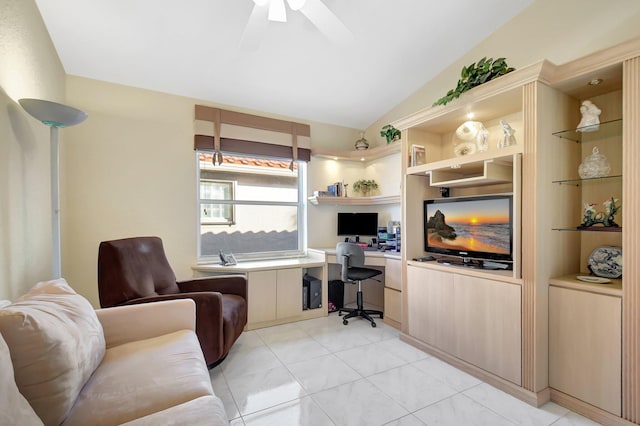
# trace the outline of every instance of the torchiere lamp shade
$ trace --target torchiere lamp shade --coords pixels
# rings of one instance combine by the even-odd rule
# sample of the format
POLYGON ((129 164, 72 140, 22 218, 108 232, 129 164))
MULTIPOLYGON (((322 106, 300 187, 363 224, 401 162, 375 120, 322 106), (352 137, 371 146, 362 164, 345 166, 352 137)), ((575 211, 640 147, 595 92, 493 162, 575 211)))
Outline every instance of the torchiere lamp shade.
POLYGON ((55 102, 37 99, 24 98, 19 100, 20 105, 31 115, 46 125, 59 128, 72 126, 81 123, 88 117, 87 113, 66 105, 60 104, 55 102))

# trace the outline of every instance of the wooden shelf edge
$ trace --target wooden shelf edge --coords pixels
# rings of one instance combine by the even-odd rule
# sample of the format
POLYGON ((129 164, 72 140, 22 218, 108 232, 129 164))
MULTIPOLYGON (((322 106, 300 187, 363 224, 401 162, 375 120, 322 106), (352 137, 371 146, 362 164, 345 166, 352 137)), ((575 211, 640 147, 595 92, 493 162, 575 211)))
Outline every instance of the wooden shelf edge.
POLYGON ((514 270, 487 270, 451 265, 447 265, 431 262, 422 262, 410 260, 407 260, 407 266, 436 270, 475 277, 489 279, 507 284, 517 285, 521 287, 523 286, 523 279, 514 276, 514 270))
POLYGON ((381 158, 401 151, 401 145, 400 141, 396 141, 389 144, 375 147, 366 150, 356 151, 357 150, 349 151, 332 151, 312 150, 312 156, 332 159, 352 161, 373 161, 381 158))
POLYGON ((511 90, 517 89, 532 81, 538 80, 546 83, 553 71, 558 66, 546 60, 539 62, 517 70, 473 88, 462 94, 460 98, 455 100, 444 106, 433 106, 418 111, 408 116, 390 123, 395 127, 401 130, 413 127, 420 124, 448 114, 462 108, 466 105, 484 100, 511 90))
POLYGON ((372 205, 399 204, 401 200, 400 194, 397 195, 362 197, 320 197, 316 196, 308 197, 309 202, 314 205, 351 205, 355 206, 362 205, 372 205))
POLYGON ((429 163, 418 166, 408 167, 406 172, 410 175, 421 175, 431 171, 431 170, 448 169, 458 166, 462 168, 467 165, 489 161, 499 161, 503 160, 508 161, 512 161, 514 155, 523 153, 524 145, 513 145, 497 151, 488 151, 467 156, 448 159, 429 163))
POLYGON ((601 232, 618 233, 622 233, 622 227, 601 227, 597 226, 583 227, 577 226, 579 227, 563 228, 551 228, 555 231, 574 232, 572 231, 579 232, 601 232))
POLYGON ((435 187, 457 187, 476 186, 496 184, 503 183, 509 183, 513 180, 494 179, 481 176, 475 176, 477 177, 472 177, 453 180, 449 181, 435 182, 431 182, 430 186, 435 187))
POLYGON ((606 284, 590 283, 578 280, 575 276, 582 275, 588 275, 588 273, 578 273, 570 274, 559 277, 553 277, 548 280, 551 286, 559 287, 574 290, 582 291, 621 298, 622 296, 622 279, 612 279, 610 283, 606 284))

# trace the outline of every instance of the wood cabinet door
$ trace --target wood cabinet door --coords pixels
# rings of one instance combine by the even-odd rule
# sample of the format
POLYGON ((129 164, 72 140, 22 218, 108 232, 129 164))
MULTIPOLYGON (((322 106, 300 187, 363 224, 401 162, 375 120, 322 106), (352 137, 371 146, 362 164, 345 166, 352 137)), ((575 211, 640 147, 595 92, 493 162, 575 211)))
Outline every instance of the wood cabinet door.
POLYGON ((456 339, 455 354, 466 361, 519 385, 521 384, 521 288, 517 285, 470 276, 456 275, 454 279, 455 321, 456 339))
POLYGON ((275 270, 268 271, 257 271, 248 273, 248 324, 258 323, 266 321, 272 321, 276 319, 276 304, 277 288, 276 284, 277 274, 275 270))
POLYGON ((397 259, 385 259, 385 287, 391 288, 402 292, 401 275, 401 270, 402 262, 397 259))
POLYGON ((549 386, 619 416, 621 415, 621 326, 621 298, 550 286, 549 291, 549 386))
POLYGON ((408 328, 409 334, 429 344, 447 352, 452 353, 454 345, 453 312, 453 274, 446 272, 431 270, 419 267, 408 266, 406 287, 408 302, 408 328))
POLYGON ((391 288, 384 288, 384 318, 392 320, 400 323, 402 319, 401 310, 401 292, 398 291, 391 288))
POLYGON ((277 291, 276 314, 277 319, 287 318, 300 315, 302 314, 303 309, 302 290, 303 292, 302 268, 277 269, 277 291))

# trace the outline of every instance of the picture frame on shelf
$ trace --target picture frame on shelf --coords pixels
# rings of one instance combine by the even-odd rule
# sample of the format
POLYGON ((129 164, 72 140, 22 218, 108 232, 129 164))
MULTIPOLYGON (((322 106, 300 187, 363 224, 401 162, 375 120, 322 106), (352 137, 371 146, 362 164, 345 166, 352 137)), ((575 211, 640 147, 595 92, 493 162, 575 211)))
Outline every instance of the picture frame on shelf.
POLYGON ((411 146, 411 166, 413 167, 426 164, 425 149, 422 145, 415 145, 415 144, 411 146))

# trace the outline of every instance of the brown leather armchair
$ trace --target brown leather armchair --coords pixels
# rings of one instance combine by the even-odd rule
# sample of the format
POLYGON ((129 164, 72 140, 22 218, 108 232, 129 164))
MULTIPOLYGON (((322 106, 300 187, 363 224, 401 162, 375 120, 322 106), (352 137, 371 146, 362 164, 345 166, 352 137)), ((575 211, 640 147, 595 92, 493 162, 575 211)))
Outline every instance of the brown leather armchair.
POLYGON ((137 237, 131 238, 100 242, 98 260, 98 280, 100 304, 104 307, 142 303, 181 298, 190 298, 196 302, 196 331, 207 365, 211 368, 223 360, 245 327, 247 320, 247 279, 241 275, 228 275, 193 279, 177 282, 176 277, 166 257, 161 239, 157 237, 137 237))

